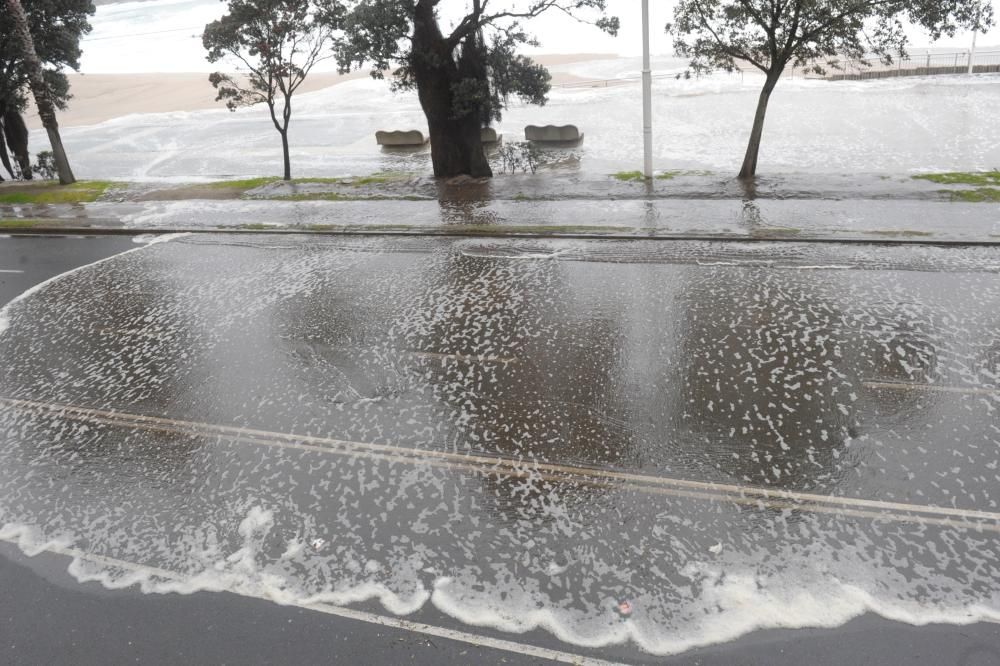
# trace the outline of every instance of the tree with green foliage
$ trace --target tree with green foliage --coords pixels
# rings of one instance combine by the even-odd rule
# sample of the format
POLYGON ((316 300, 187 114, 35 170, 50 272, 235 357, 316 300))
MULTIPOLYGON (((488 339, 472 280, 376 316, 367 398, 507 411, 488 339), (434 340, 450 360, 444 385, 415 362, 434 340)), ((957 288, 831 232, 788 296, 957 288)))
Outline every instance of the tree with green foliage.
POLYGON ((766 111, 770 97, 779 79, 789 65, 824 74, 828 68, 840 68, 844 59, 860 59, 866 56, 878 57, 887 64, 906 55, 906 22, 926 29, 932 39, 954 34, 959 28, 983 30, 992 24, 992 8, 987 0, 679 0, 674 9, 674 20, 666 29, 673 38, 676 55, 689 58, 692 71, 703 74, 718 69, 734 72, 740 63, 747 63, 764 73, 765 77, 739 179, 750 179, 755 176, 766 111))
MULTIPOLYGON (((78 70, 81 53, 80 44, 81 37, 90 31, 89 18, 95 10, 92 0, 22 0, 18 4, 23 12, 29 36, 41 67, 41 74, 47 98, 55 109, 65 109, 70 96, 68 79, 62 69, 78 70)), ((31 74, 28 60, 25 56, 23 34, 18 30, 16 6, 5 1, 0 7, 0 131, 0 161, 11 176, 31 178, 30 157, 28 151, 28 133, 23 117, 31 95, 31 74), (14 165, 8 158, 8 150, 14 155, 14 165)))
POLYGON ((549 71, 516 51, 524 45, 538 45, 521 25, 547 12, 563 12, 568 19, 592 24, 614 35, 618 31, 618 19, 605 15, 606 0, 463 0, 462 14, 451 31, 442 32, 438 11, 443 0, 358 0, 347 20, 341 62, 348 66, 370 65, 376 79, 395 68, 394 89, 415 89, 429 126, 434 176, 447 177, 462 175, 485 177, 493 176, 481 142, 480 129, 499 119, 512 96, 530 104, 545 105, 550 87, 549 71))
POLYGON ((291 172, 288 133, 292 112, 292 98, 316 64, 335 56, 334 41, 341 29, 346 11, 346 6, 337 0, 229 0, 227 14, 206 26, 203 36, 203 45, 208 52, 207 59, 212 63, 223 61, 234 66, 234 73, 215 72, 208 78, 217 91, 217 101, 224 101, 230 110, 264 103, 268 108, 273 125, 281 137, 283 156, 283 179, 291 180, 291 172))

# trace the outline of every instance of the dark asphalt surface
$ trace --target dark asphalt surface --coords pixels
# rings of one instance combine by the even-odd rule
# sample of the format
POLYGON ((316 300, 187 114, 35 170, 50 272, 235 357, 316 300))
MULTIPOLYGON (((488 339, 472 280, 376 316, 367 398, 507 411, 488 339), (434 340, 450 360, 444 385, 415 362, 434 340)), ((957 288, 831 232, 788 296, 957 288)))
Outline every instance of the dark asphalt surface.
MULTIPOLYGON (((135 590, 110 591, 95 583, 81 585, 67 573, 69 558, 49 553, 29 558, 9 543, 0 542, 0 664, 102 664, 124 663, 257 664, 316 663, 439 664, 443 663, 530 664, 541 662, 510 653, 321 614, 229 594, 145 595, 135 590)), ((0 289, 0 307, 38 283, 70 270, 138 247, 131 237, 20 237, 0 238, 0 272, 0 289)))
MULTIPOLYGON (((107 664, 136 661, 146 663, 538 663, 538 659, 383 627, 225 593, 198 593, 189 596, 144 594, 134 588, 110 591, 94 583, 79 584, 66 572, 68 558, 47 553, 29 559, 9 544, 0 544, 0 662, 18 664, 55 663, 107 664)), ((601 652, 604 658, 679 664, 967 664, 971 666, 1000 663, 1000 625, 913 627, 866 615, 834 630, 774 630, 753 633, 731 642, 686 653, 676 658, 650 658, 625 649, 601 652)), ((81 265, 137 247, 130 238, 0 238, 0 271, 24 271, 0 273, 0 305, 36 283, 81 265)), ((516 641, 520 637, 465 627, 432 611, 421 610, 411 619, 516 641)), ((537 632, 522 639, 532 643, 576 653, 582 652, 537 632)))

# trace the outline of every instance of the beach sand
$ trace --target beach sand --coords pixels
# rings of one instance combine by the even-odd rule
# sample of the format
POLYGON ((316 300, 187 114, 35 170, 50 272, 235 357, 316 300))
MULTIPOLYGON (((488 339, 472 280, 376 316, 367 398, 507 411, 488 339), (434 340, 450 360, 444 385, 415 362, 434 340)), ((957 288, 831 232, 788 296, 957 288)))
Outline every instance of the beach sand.
MULTIPOLYGON (((133 114, 190 111, 225 108, 223 103, 214 101, 216 94, 205 73, 88 74, 69 74, 72 96, 68 109, 57 114, 60 125, 66 127, 93 125, 121 116, 133 114)), ((345 75, 330 73, 312 73, 299 90, 303 93, 327 88, 349 80, 368 76, 367 71, 360 71, 345 75)), ((553 54, 534 57, 536 61, 547 66, 551 66, 618 57, 613 54, 553 54)), ((555 85, 580 82, 581 78, 554 71, 552 80, 555 85)), ((26 118, 29 128, 36 129, 42 126, 33 109, 26 118)))

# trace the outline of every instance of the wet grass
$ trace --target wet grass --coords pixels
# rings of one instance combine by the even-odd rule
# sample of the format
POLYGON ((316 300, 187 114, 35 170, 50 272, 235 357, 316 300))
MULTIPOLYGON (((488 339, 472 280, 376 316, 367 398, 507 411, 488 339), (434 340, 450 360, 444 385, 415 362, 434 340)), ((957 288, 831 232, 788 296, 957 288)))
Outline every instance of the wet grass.
POLYGON ((342 179, 343 183, 358 186, 369 185, 376 184, 384 184, 392 182, 403 181, 410 179, 413 175, 407 172, 386 171, 384 172, 379 172, 366 176, 356 178, 342 179))
POLYGON ((868 231, 869 234, 888 237, 928 237, 933 235, 933 232, 910 230, 875 230, 871 231, 868 231))
POLYGON ((342 225, 320 224, 314 224, 303 227, 308 230, 320 232, 327 231, 376 231, 380 232, 393 231, 403 232, 416 230, 422 228, 416 225, 397 224, 365 225, 342 225))
POLYGON ((464 233, 471 233, 487 235, 500 234, 561 234, 614 233, 628 233, 636 231, 633 227, 615 226, 561 225, 449 225, 435 228, 437 230, 464 233))
POLYGON ((79 181, 71 185, 63 186, 53 181, 46 181, 42 183, 29 183, 14 186, 11 191, 0 190, 0 204, 21 204, 26 205, 69 204, 94 202, 106 194, 111 189, 122 186, 125 184, 112 181, 79 181))
POLYGON ((657 180, 670 180, 677 177, 688 176, 699 176, 704 177, 713 175, 713 172, 704 170, 670 170, 659 173, 655 177, 657 180))
POLYGON ((226 181, 218 181, 205 184, 204 187, 215 189, 234 189, 247 190, 252 189, 280 181, 281 179, 277 177, 260 177, 256 178, 226 181))
POLYGON ((452 233, 482 235, 498 235, 521 234, 554 235, 563 234, 583 235, 587 234, 632 233, 636 232, 636 228, 621 226, 553 225, 438 225, 430 226, 403 224, 375 224, 353 225, 319 224, 286 227, 257 223, 252 223, 231 227, 218 227, 221 228, 254 231, 301 231, 340 233, 344 232, 365 233, 396 232, 400 233, 413 232, 420 232, 444 234, 452 233))
POLYGON ((268 185, 284 183, 293 185, 312 184, 322 184, 356 186, 375 185, 407 180, 413 175, 406 172, 385 171, 358 177, 308 177, 296 178, 286 181, 278 177, 262 177, 234 180, 218 181, 205 184, 204 187, 216 189, 251 190, 268 185))
POLYGON ((32 228, 40 226, 53 224, 53 220, 33 219, 24 218, 26 219, 0 219, 0 229, 17 229, 32 228))
POLYGON ((627 233, 635 231, 633 227, 615 226, 560 225, 453 225, 426 227, 414 225, 365 225, 349 228, 359 230, 372 230, 383 231, 392 230, 405 231, 424 230, 436 232, 445 232, 490 235, 521 234, 571 234, 602 233, 627 233))
POLYGON ((239 224, 236 228, 246 230, 253 230, 257 231, 281 229, 282 226, 272 224, 256 223, 239 224))
POLYGON ((940 192, 946 195, 951 201, 973 203, 1000 203, 1000 188, 982 187, 969 190, 941 190, 940 192))
POLYGON ((912 176, 913 179, 930 181, 938 184, 983 186, 1000 185, 1000 170, 994 170, 990 171, 968 172, 946 172, 940 173, 920 174, 912 176))
POLYGON ((346 194, 338 192, 305 192, 298 193, 259 197, 253 198, 281 201, 332 201, 336 202, 357 201, 428 201, 426 197, 411 195, 380 195, 346 194))
POLYGON ((640 182, 645 180, 644 174, 639 171, 623 171, 612 174, 612 177, 623 182, 640 182))
POLYGON ((781 235, 797 235, 802 233, 802 229, 789 227, 760 227, 752 231, 754 235, 774 234, 781 235))
MULTIPOLYGON (((654 174, 654 179, 659 180, 670 180, 678 177, 689 176, 699 176, 703 177, 713 175, 713 172, 702 170, 668 170, 654 174)), ((642 182, 646 179, 641 171, 623 171, 612 174, 612 177, 623 182, 642 182)))

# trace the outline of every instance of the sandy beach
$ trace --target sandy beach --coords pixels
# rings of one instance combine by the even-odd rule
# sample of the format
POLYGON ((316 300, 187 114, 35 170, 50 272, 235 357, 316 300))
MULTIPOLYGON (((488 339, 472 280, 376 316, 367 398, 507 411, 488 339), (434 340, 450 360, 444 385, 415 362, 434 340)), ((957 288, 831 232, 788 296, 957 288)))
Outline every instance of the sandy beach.
MULTIPOLYGON (((121 116, 133 114, 193 111, 224 108, 223 103, 215 101, 215 93, 205 73, 87 74, 69 74, 72 97, 67 110, 58 114, 60 125, 67 127, 93 125, 121 116)), ((333 73, 312 73, 299 90, 303 93, 324 89, 346 81, 369 76, 366 70, 344 75, 333 73)), ((538 56, 534 59, 547 66, 551 66, 618 57, 613 54, 580 53, 576 54, 554 54, 538 56)), ((579 77, 553 71, 553 85, 580 82, 579 77)), ((32 112, 27 119, 29 127, 35 129, 41 126, 37 115, 32 112)))

